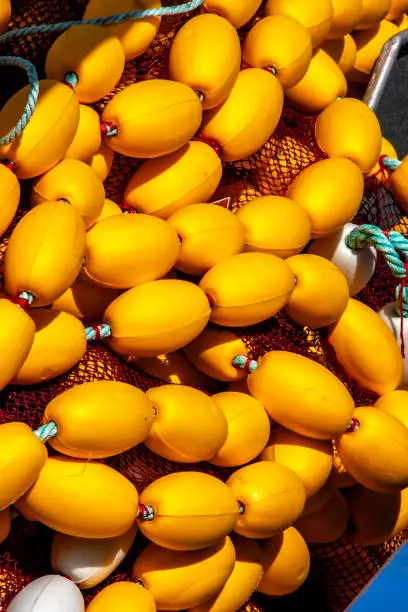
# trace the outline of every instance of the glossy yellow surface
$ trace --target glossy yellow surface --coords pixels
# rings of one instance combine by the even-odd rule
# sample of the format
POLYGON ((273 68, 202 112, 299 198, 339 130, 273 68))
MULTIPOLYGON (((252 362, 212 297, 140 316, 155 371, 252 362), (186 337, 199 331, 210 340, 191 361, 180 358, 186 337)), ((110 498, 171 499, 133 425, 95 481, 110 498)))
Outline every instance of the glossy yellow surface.
POLYGON ((74 282, 81 268, 85 251, 85 243, 86 233, 83 219, 73 207, 63 202, 46 202, 30 210, 19 222, 11 234, 8 244, 5 259, 5 290, 8 295, 15 296, 26 290, 35 296, 35 306, 43 306, 50 304, 67 290, 74 282))
POLYGON ((79 276, 72 286, 66 290, 63 294, 52 303, 52 309, 72 314, 79 319, 83 319, 90 322, 96 321, 102 317, 103 313, 108 306, 118 295, 118 291, 97 285, 80 276, 79 276))
POLYGON ((303 25, 309 32, 311 36, 313 46, 316 47, 326 38, 330 30, 333 19, 333 8, 331 0, 310 0, 306 3, 302 0, 292 0, 288 2, 285 0, 268 0, 265 10, 266 15, 285 15, 293 18, 303 25))
POLYGON ((392 0, 362 0, 363 8, 363 13, 362 17, 360 21, 355 28, 358 30, 363 30, 374 27, 384 19, 388 13, 391 8, 392 0))
POLYGON ((404 14, 408 12, 408 0, 391 0, 391 6, 385 18, 390 21, 398 21, 404 14))
POLYGON ((104 464, 55 456, 47 460, 36 482, 26 494, 18 500, 16 507, 29 520, 39 521, 56 531, 77 537, 88 538, 106 538, 118 536, 128 531, 136 518, 138 506, 138 495, 134 486, 122 475, 104 464))
POLYGON ((336 442, 339 454, 346 468, 357 481, 372 490, 382 493, 391 493, 406 488, 408 484, 408 430, 397 418, 378 409, 371 408, 357 408, 352 416, 360 422, 357 431, 344 433, 336 442))
POLYGON ((216 384, 214 380, 204 374, 194 367, 187 358, 182 350, 179 350, 174 352, 149 358, 134 358, 130 357, 127 359, 128 363, 135 364, 138 369, 167 383, 182 385, 189 385, 206 389, 210 389, 216 384))
POLYGON ((280 427, 276 427, 271 432, 270 439, 261 456, 263 460, 276 462, 281 465, 285 466, 297 474, 304 486, 306 491, 307 499, 313 498, 324 485, 329 477, 332 467, 332 446, 330 441, 311 439, 280 427))
POLYGON ((222 160, 228 162, 242 160, 259 150, 272 135, 279 121, 283 106, 283 90, 278 80, 273 74, 259 68, 249 68, 240 72, 229 96, 221 106, 204 112, 203 121, 200 132, 203 138, 213 140, 220 145, 222 160))
POLYGON ((274 255, 263 253, 243 253, 231 257, 217 264, 203 276, 199 286, 210 297, 213 304, 211 310, 211 322, 231 327, 251 325, 265 320, 277 313, 287 302, 295 284, 294 276, 286 262, 274 255))
POLYGON ((385 43, 395 35, 399 33, 398 27, 389 21, 383 20, 374 28, 355 33, 354 38, 357 48, 357 57, 353 69, 348 73, 348 78, 351 82, 364 83, 368 83, 372 71, 385 43))
POLYGON ((9 226, 17 210, 20 199, 20 184, 15 174, 4 165, 0 164, 0 181, 1 185, 0 208, 0 236, 3 235, 9 226))
POLYGON ((112 165, 114 157, 114 152, 106 143, 102 142, 101 146, 98 151, 94 154, 89 162, 89 164, 95 172, 99 178, 103 181, 107 178, 110 172, 112 165))
POLYGON ((243 536, 256 539, 263 538, 268 538, 283 531, 297 520, 301 515, 305 505, 306 497, 305 487, 299 477, 285 466, 269 461, 260 461, 241 468, 233 473, 227 481, 238 501, 245 506, 237 521, 235 531, 243 536))
POLYGON ((226 440, 216 454, 210 459, 210 463, 223 467, 233 467, 243 465, 255 459, 263 450, 268 442, 270 431, 270 424, 268 416, 261 403, 248 394, 236 392, 227 391, 213 395, 212 399, 215 404, 224 414, 228 424, 228 432, 226 440))
POLYGON ((328 235, 339 229, 354 217, 359 208, 364 190, 364 181, 362 173, 358 166, 353 161, 339 157, 328 158, 311 165, 297 175, 287 191, 287 196, 303 206, 311 221, 311 233, 313 238, 320 238, 328 235))
POLYGON ((37 479, 47 460, 47 451, 45 446, 26 424, 21 422, 11 422, 0 425, 0 470, 2 485, 0 492, 0 510, 3 510, 22 496, 37 479))
POLYGON ((1 4, 0 5, 0 34, 2 34, 7 31, 8 25, 11 19, 11 4, 10 0, 2 0, 1 4))
POLYGON ((323 544, 333 542, 342 536, 346 530, 349 518, 349 512, 347 504, 343 496, 338 491, 334 491, 332 495, 327 502, 314 512, 311 513, 306 516, 301 516, 294 524, 295 527, 303 537, 307 543, 318 544, 323 544))
POLYGON ((153 357, 182 348, 199 335, 208 323, 211 310, 207 299, 203 291, 195 285, 186 281, 172 279, 155 281, 133 288, 122 294, 109 305, 104 314, 103 321, 109 324, 112 330, 112 337, 108 339, 109 346, 114 350, 124 355, 131 355, 145 357, 153 357))
POLYGON ((248 33, 243 46, 243 61, 250 66, 258 68, 272 67, 277 71, 276 75, 283 88, 288 88, 294 86, 302 79, 308 68, 312 55, 312 40, 309 32, 303 25, 293 18, 285 15, 272 15, 262 19, 256 23, 248 33))
POLYGON ((147 282, 159 279, 166 275, 173 267, 176 262, 180 249, 179 240, 176 231, 163 220, 148 215, 138 214, 123 214, 112 216, 98 222, 87 232, 86 243, 86 262, 84 268, 84 272, 89 279, 103 286, 118 289, 125 289, 137 286, 147 282))
POLYGON ((234 569, 236 556, 234 547, 229 537, 204 550, 182 552, 164 549, 154 544, 149 544, 137 558, 133 566, 133 581, 140 580, 148 591, 152 594, 158 609, 175 611, 187 609, 200 604, 219 593, 234 569))
POLYGON ((83 325, 76 317, 69 313, 45 309, 31 309, 29 315, 35 325, 35 333, 34 340, 29 353, 22 366, 13 380, 14 385, 30 385, 44 382, 60 375, 68 371, 81 360, 85 352, 87 344, 83 325))
POLYGON ((73 159, 65 159, 35 182, 31 194, 31 202, 33 206, 49 201, 57 201, 62 200, 66 202, 82 216, 86 227, 90 227, 100 215, 105 201, 105 191, 101 180, 90 166, 81 161, 73 159))
POLYGON ((233 365, 232 360, 239 355, 248 356, 247 348, 242 340, 232 332, 225 330, 207 328, 194 340, 184 347, 184 351, 187 357, 198 370, 215 379, 225 382, 239 380, 247 377, 247 372, 233 365))
POLYGON ((154 543, 170 549, 184 551, 201 549, 217 543, 234 528, 239 514, 238 504, 231 488, 216 478, 207 474, 199 472, 177 472, 157 479, 144 490, 140 497, 140 503, 152 507, 154 512, 154 518, 151 522, 138 519, 138 526, 145 536, 154 543))
POLYGON ((12 381, 24 363, 31 350, 35 337, 35 326, 31 317, 22 309, 11 302, 7 299, 0 299, 0 316, 3 324, 0 328, 0 389, 2 389, 12 381))
POLYGON ((380 395, 395 389, 400 385, 403 374, 403 361, 398 343, 388 325, 370 307, 355 299, 349 299, 347 307, 340 319, 329 332, 329 341, 335 351, 337 360, 351 377, 355 379, 363 388, 371 390, 380 395))
POLYGON ((45 69, 47 77, 59 81, 63 81, 66 74, 73 71, 78 77, 78 82, 74 88, 80 102, 92 103, 104 97, 116 86, 120 79, 125 65, 125 55, 121 43, 111 30, 100 26, 88 24, 81 24, 69 28, 60 34, 49 50, 46 58, 45 69))
POLYGON ((364 173, 368 173, 379 159, 382 142, 381 128, 377 118, 373 111, 361 101, 353 98, 348 98, 341 100, 337 100, 324 110, 317 119, 315 130, 316 139, 319 146, 329 157, 345 157, 355 162, 364 173))
POLYGON ((264 196, 253 200, 243 205, 235 215, 245 228, 245 251, 264 252, 276 255, 284 259, 302 251, 311 238, 311 222, 305 209, 299 204, 287 198, 276 196, 264 196))
POLYGON ((259 8, 263 0, 204 0, 203 6, 204 10, 217 14, 229 20, 232 25, 237 28, 241 27, 251 19, 259 8))
POLYGON ((330 439, 344 432, 348 425, 354 409, 354 402, 349 392, 340 380, 322 365, 301 355, 285 351, 273 351, 266 354, 262 359, 260 365, 255 372, 249 375, 248 384, 251 394, 259 400, 265 407, 272 419, 289 429, 308 437, 320 439, 330 439), (292 372, 297 372, 295 377, 292 372))
MULTIPOLYGON (((28 124, 19 138, 11 143, 0 147, 0 159, 10 159, 16 163, 16 174, 18 178, 26 179, 38 176, 48 171, 64 157, 77 131, 80 113, 78 100, 74 91, 62 83, 51 80, 39 80, 39 95, 35 110, 28 124)), ((29 86, 25 86, 9 99, 0 112, 0 135, 4 135, 14 128, 21 116, 26 105, 29 92, 29 86)))
POLYGON ((193 463, 211 459, 219 450, 227 439, 228 425, 223 412, 213 400, 205 393, 191 387, 180 385, 165 385, 160 387, 150 389, 147 393, 147 397, 152 403, 156 412, 152 427, 144 443, 151 451, 170 460, 185 463, 193 463))
POLYGON ((354 30, 361 20, 363 15, 363 0, 332 0, 333 12, 333 19, 327 38, 332 39, 340 39, 342 38, 354 30))
POLYGON ((374 406, 382 411, 392 415, 398 419, 408 428, 408 391, 397 389, 389 392, 380 397, 375 403, 374 406))
POLYGON ((261 549, 257 542, 244 538, 238 536, 234 536, 233 541, 236 553, 236 559, 233 570, 219 594, 213 598, 206 601, 200 605, 190 608, 190 612, 235 612, 245 604, 256 589, 261 579, 263 571, 261 560, 262 556, 261 549))
POLYGON ((128 86, 109 101, 102 114, 102 120, 111 122, 116 126, 118 131, 117 135, 105 138, 105 142, 115 151, 131 157, 142 158, 153 158, 162 156, 176 151, 185 145, 195 133, 200 125, 202 118, 202 108, 198 95, 190 88, 184 84, 173 81, 161 79, 153 79, 132 84, 128 86))
POLYGON ((221 161, 215 151, 208 145, 202 142, 192 141, 176 152, 158 159, 145 162, 135 173, 127 186, 125 193, 125 202, 139 212, 154 215, 165 219, 187 205, 209 201, 217 188, 222 176, 222 166, 221 161))
POLYGON ((357 47, 353 37, 347 33, 344 37, 340 38, 326 40, 322 45, 322 49, 333 59, 345 75, 347 76, 354 66, 357 58, 357 47))
POLYGON ((342 71, 334 59, 325 51, 321 47, 314 52, 307 70, 302 79, 294 86, 284 91, 290 104, 304 112, 313 113, 319 113, 329 106, 336 98, 345 96, 347 91, 347 83, 342 71))
POLYGON ((264 575, 258 589, 262 593, 274 596, 281 596, 292 593, 302 586, 308 576, 310 567, 310 555, 304 539, 294 527, 290 527, 281 534, 267 540, 263 549, 262 564, 263 562, 264 575))
MULTIPOLYGON (((159 29, 161 21, 161 16, 152 17, 127 21, 117 25, 109 26, 109 28, 119 39, 125 53, 126 61, 130 60, 142 54, 149 48, 159 29)), ((131 12, 154 8, 161 8, 161 0, 91 0, 87 3, 83 19, 90 19, 131 12)))
POLYGON ((72 141, 64 157, 66 159, 74 159, 88 163, 101 147, 101 133, 99 116, 93 108, 84 104, 80 104, 80 112, 78 128, 72 141))
POLYGON ((317 255, 307 254, 300 254, 288 258, 287 262, 296 277, 296 285, 285 308, 286 314, 295 322, 300 325, 315 328, 325 327, 337 321, 341 316, 346 308, 349 297, 349 288, 346 277, 338 267, 328 260, 317 255))
MULTIPOLYGON (((379 161, 377 162, 370 172, 366 176, 373 176, 375 175, 378 181, 383 181, 389 179, 393 172, 394 171, 384 168, 380 168, 379 161)), ((380 157, 384 155, 394 159, 398 159, 398 155, 395 148, 386 138, 382 137, 382 143, 381 148, 380 157)))
POLYGON ((208 14, 204 13, 188 20, 178 31, 171 45, 169 60, 169 75, 171 79, 181 82, 204 95, 203 109, 209 109, 219 105, 227 98, 238 76, 241 66, 241 50, 239 38, 236 29, 225 19, 215 14, 208 14))
POLYGON ((117 582, 107 586, 95 596, 87 608, 87 612, 133 612, 137 609, 140 612, 156 612, 156 607, 154 599, 148 590, 138 584, 130 582, 117 582))
POLYGON ((399 206, 406 212, 408 211, 408 191, 407 187, 408 167, 408 155, 402 159, 402 163, 396 170, 390 173, 389 182, 389 187, 391 192, 395 198, 399 206))
POLYGON ((328 501, 335 491, 335 487, 330 478, 310 499, 306 499, 306 503, 303 511, 301 516, 305 517, 312 513, 316 512, 318 510, 328 501))
POLYGON ((148 434, 154 419, 153 405, 141 390, 128 384, 114 381, 95 381, 75 386, 55 397, 45 408, 43 423, 55 422, 58 433, 50 440, 50 444, 59 452, 73 457, 87 459, 98 459, 116 455, 127 450, 143 441, 148 434))
POLYGON ((244 228, 234 214, 221 206, 204 204, 192 204, 176 212, 167 219, 168 223, 177 233, 181 242, 181 246, 175 267, 186 274, 201 276, 216 264, 244 250, 244 228))

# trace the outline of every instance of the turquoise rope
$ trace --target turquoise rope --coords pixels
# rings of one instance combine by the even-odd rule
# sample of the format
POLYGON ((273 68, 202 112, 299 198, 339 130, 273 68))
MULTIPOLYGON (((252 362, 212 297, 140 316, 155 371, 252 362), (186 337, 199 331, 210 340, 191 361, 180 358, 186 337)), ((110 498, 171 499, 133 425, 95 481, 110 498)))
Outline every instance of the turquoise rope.
POLYGON ((52 421, 50 421, 50 422, 40 427, 40 428, 33 432, 42 442, 46 442, 47 441, 56 435, 58 430, 57 427, 56 423, 52 421))
MULTIPOLYGON (((75 25, 90 24, 104 26, 113 25, 128 21, 150 17, 160 17, 184 14, 193 11, 202 5, 205 0, 194 0, 177 6, 154 8, 86 20, 79 20, 33 26, 21 28, 16 30, 10 31, 0 36, 0 47, 7 44, 13 40, 31 34, 50 33, 61 32, 75 25)), ((6 145, 17 139, 29 122, 34 112, 39 93, 39 82, 37 72, 33 64, 27 60, 17 57, 9 57, 5 56, 0 58, 0 65, 16 66, 26 70, 30 87, 27 103, 20 119, 14 128, 7 134, 0 138, 0 146, 6 145)))
POLYGON ((242 355, 237 355, 239 356, 234 357, 232 361, 232 364, 239 369, 246 369, 249 373, 253 373, 258 367, 258 363, 254 360, 250 360, 246 357, 242 355))
POLYGON ((112 334, 111 328, 109 324, 102 324, 95 327, 90 326, 90 327, 85 328, 85 335, 87 341, 93 341, 110 337, 112 334))
POLYGON ((397 159, 386 157, 384 157, 382 161, 384 167, 391 170, 395 170, 401 165, 401 161, 397 159))

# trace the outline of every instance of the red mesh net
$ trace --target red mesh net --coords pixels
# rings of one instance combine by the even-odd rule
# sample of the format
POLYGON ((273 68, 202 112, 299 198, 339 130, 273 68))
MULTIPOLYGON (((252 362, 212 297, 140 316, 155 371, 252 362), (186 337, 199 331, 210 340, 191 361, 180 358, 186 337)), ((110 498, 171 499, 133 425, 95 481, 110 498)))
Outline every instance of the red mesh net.
MULTIPOLYGON (((324 157, 314 139, 314 118, 286 107, 273 137, 258 153, 243 161, 225 165, 223 180, 213 199, 230 196, 233 211, 256 196, 271 194, 282 195, 296 175, 307 166, 324 157)), ((46 384, 28 388, 8 387, 1 393, 0 423, 16 420, 24 421, 34 428, 39 427, 45 405, 60 392, 78 383, 95 380, 115 380, 129 383, 144 390, 162 383, 125 363, 103 346, 90 346, 80 363, 70 372, 46 384)), ((311 547, 319 569, 319 588, 327 590, 333 610, 343 610, 378 570, 390 555, 408 536, 403 532, 391 541, 375 547, 352 546, 344 540, 328 545, 311 547)), ((375 399, 374 395, 362 389, 346 375, 337 362, 324 330, 311 330, 297 326, 282 314, 252 328, 239 331, 254 358, 270 350, 285 348, 321 362, 338 376, 347 386, 353 395, 357 405, 368 405, 375 399)), ((52 533, 45 527, 19 517, 14 521, 11 535, 0 547, 0 609, 5 610, 16 593, 32 579, 50 572, 50 545, 52 533)), ((182 469, 204 470, 225 480, 229 471, 216 469, 206 464, 182 466, 159 457, 141 446, 106 461, 124 474, 141 490, 157 477, 182 469)), ((122 80, 114 91, 94 107, 100 112, 111 96, 129 84, 144 79, 166 77, 167 58, 172 39, 185 17, 163 19, 161 31, 151 48, 140 58, 127 64, 122 80)), ((81 18, 86 0, 55 1, 45 0, 18 0, 14 3, 12 29, 29 25, 81 18)), ((356 222, 378 223, 383 228, 395 228, 408 235, 408 225, 390 196, 375 178, 367 183, 365 197, 356 222)), ((380 256, 374 277, 357 298, 377 310, 393 299, 396 282, 380 256)), ((126 183, 141 162, 116 154, 112 170, 105 184, 108 197, 122 205, 126 183)), ((16 39, 7 51, 33 60, 41 71, 45 54, 54 37, 42 35, 16 39)), ((117 580, 129 579, 132 560, 144 541, 138 537, 134 547, 120 568, 106 582, 87 594, 87 602, 105 585, 117 580)), ((262 607, 252 600, 245 608, 248 612, 278 607, 276 600, 272 605, 262 597, 262 607)), ((7 242, 7 235, 0 246, 0 268, 7 242)), ((24 214, 24 204, 17 218, 24 214)))

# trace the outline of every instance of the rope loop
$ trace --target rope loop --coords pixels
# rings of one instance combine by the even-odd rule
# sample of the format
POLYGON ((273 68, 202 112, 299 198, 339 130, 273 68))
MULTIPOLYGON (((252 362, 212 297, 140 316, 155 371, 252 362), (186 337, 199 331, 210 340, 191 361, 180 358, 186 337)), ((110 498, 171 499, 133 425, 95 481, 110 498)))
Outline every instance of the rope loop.
POLYGON ((46 442, 47 441, 56 435, 58 431, 56 423, 54 421, 50 421, 50 422, 40 427, 40 428, 33 432, 42 442, 46 442))
POLYGON ((400 160, 392 158, 386 156, 382 156, 382 163, 385 168, 389 170, 395 170, 400 166, 402 162, 400 160))
POLYGON ((374 246, 377 250, 383 254, 394 276, 401 279, 405 278, 406 274, 405 267, 397 251, 395 244, 398 244, 398 250, 402 250, 402 243, 400 239, 404 240, 407 256, 408 254, 408 241, 396 232, 389 232, 389 236, 376 226, 368 224, 364 224, 352 230, 345 240, 346 244, 350 249, 359 250, 369 246, 374 246), (393 236, 397 233, 398 240, 393 236))
POLYGON ((91 326, 85 328, 85 335, 87 341, 97 341, 101 340, 105 338, 111 337, 112 333, 111 328, 109 324, 103 324, 103 323, 99 325, 91 326))
POLYGON ((242 355, 237 355, 237 356, 233 358, 232 363, 236 368, 244 370, 248 372, 249 373, 253 373, 258 367, 258 362, 247 357, 242 355))

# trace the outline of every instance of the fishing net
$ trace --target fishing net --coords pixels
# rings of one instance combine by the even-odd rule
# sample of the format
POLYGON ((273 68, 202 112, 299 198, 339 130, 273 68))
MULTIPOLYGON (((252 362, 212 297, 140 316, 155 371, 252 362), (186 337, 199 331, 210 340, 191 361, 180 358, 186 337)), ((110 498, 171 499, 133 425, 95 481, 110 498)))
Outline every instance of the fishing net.
MULTIPOLYGON (((283 195, 295 176, 307 166, 324 157, 314 139, 314 118, 285 107, 281 120, 272 138, 258 153, 243 161, 225 165, 222 182, 214 197, 214 201, 229 195, 232 209, 236 210, 246 202, 260 195, 283 195)), ((89 347, 83 359, 73 370, 49 383, 25 388, 9 386, 0 395, 0 422, 23 421, 34 428, 39 427, 45 405, 59 393, 76 384, 96 380, 115 380, 129 383, 145 390, 164 383, 139 371, 101 345, 89 347)), ((408 534, 404 532, 389 542, 373 547, 352 546, 345 539, 329 545, 311 547, 314 566, 318 575, 318 589, 328 595, 331 610, 343 610, 367 583, 397 547, 408 538, 408 534)), ((298 326, 281 314, 261 324, 237 332, 244 340, 252 357, 256 358, 273 349, 286 349, 319 361, 332 371, 346 384, 358 406, 371 404, 376 397, 348 378, 336 360, 325 330, 312 330, 298 326)), ((28 522, 21 516, 14 519, 11 536, 0 546, 0 610, 5 610, 16 593, 32 579, 51 572, 50 561, 51 531, 39 524, 28 522)), ((202 470, 226 480, 230 473, 205 464, 189 466, 177 464, 158 457, 141 445, 106 462, 128 477, 141 490, 159 476, 186 469, 202 470)), ((110 95, 94 107, 100 112, 111 97, 127 85, 141 80, 166 76, 167 59, 172 39, 186 17, 163 19, 160 32, 150 49, 141 57, 127 64, 121 81, 110 95)), ((12 28, 82 18, 86 0, 16 0, 13 4, 12 28)), ((408 235, 408 220, 404 218, 377 176, 367 181, 365 196, 356 223, 374 223, 385 229, 395 228, 404 235, 408 235)), ((356 297, 377 310, 393 299, 396 281, 380 256, 375 273, 369 285, 356 297)), ((122 206, 126 184, 141 162, 115 153, 112 170, 105 184, 107 196, 122 206)), ((44 57, 56 35, 37 35, 16 39, 3 53, 25 57, 35 62, 41 77, 44 57)), ((145 540, 139 534, 132 550, 118 570, 96 589, 86 593, 87 602, 104 586, 114 581, 129 579, 132 561, 145 540)), ((256 596, 245 608, 248 612, 256 612, 269 609, 280 610, 279 601, 256 596)), ((7 234, 0 245, 0 270, 7 242, 7 234)), ((313 601, 294 609, 316 609, 316 592, 313 601)), ((14 224, 25 213, 24 194, 22 205, 14 224)), ((30 182, 23 187, 23 193, 29 193, 30 182)))

